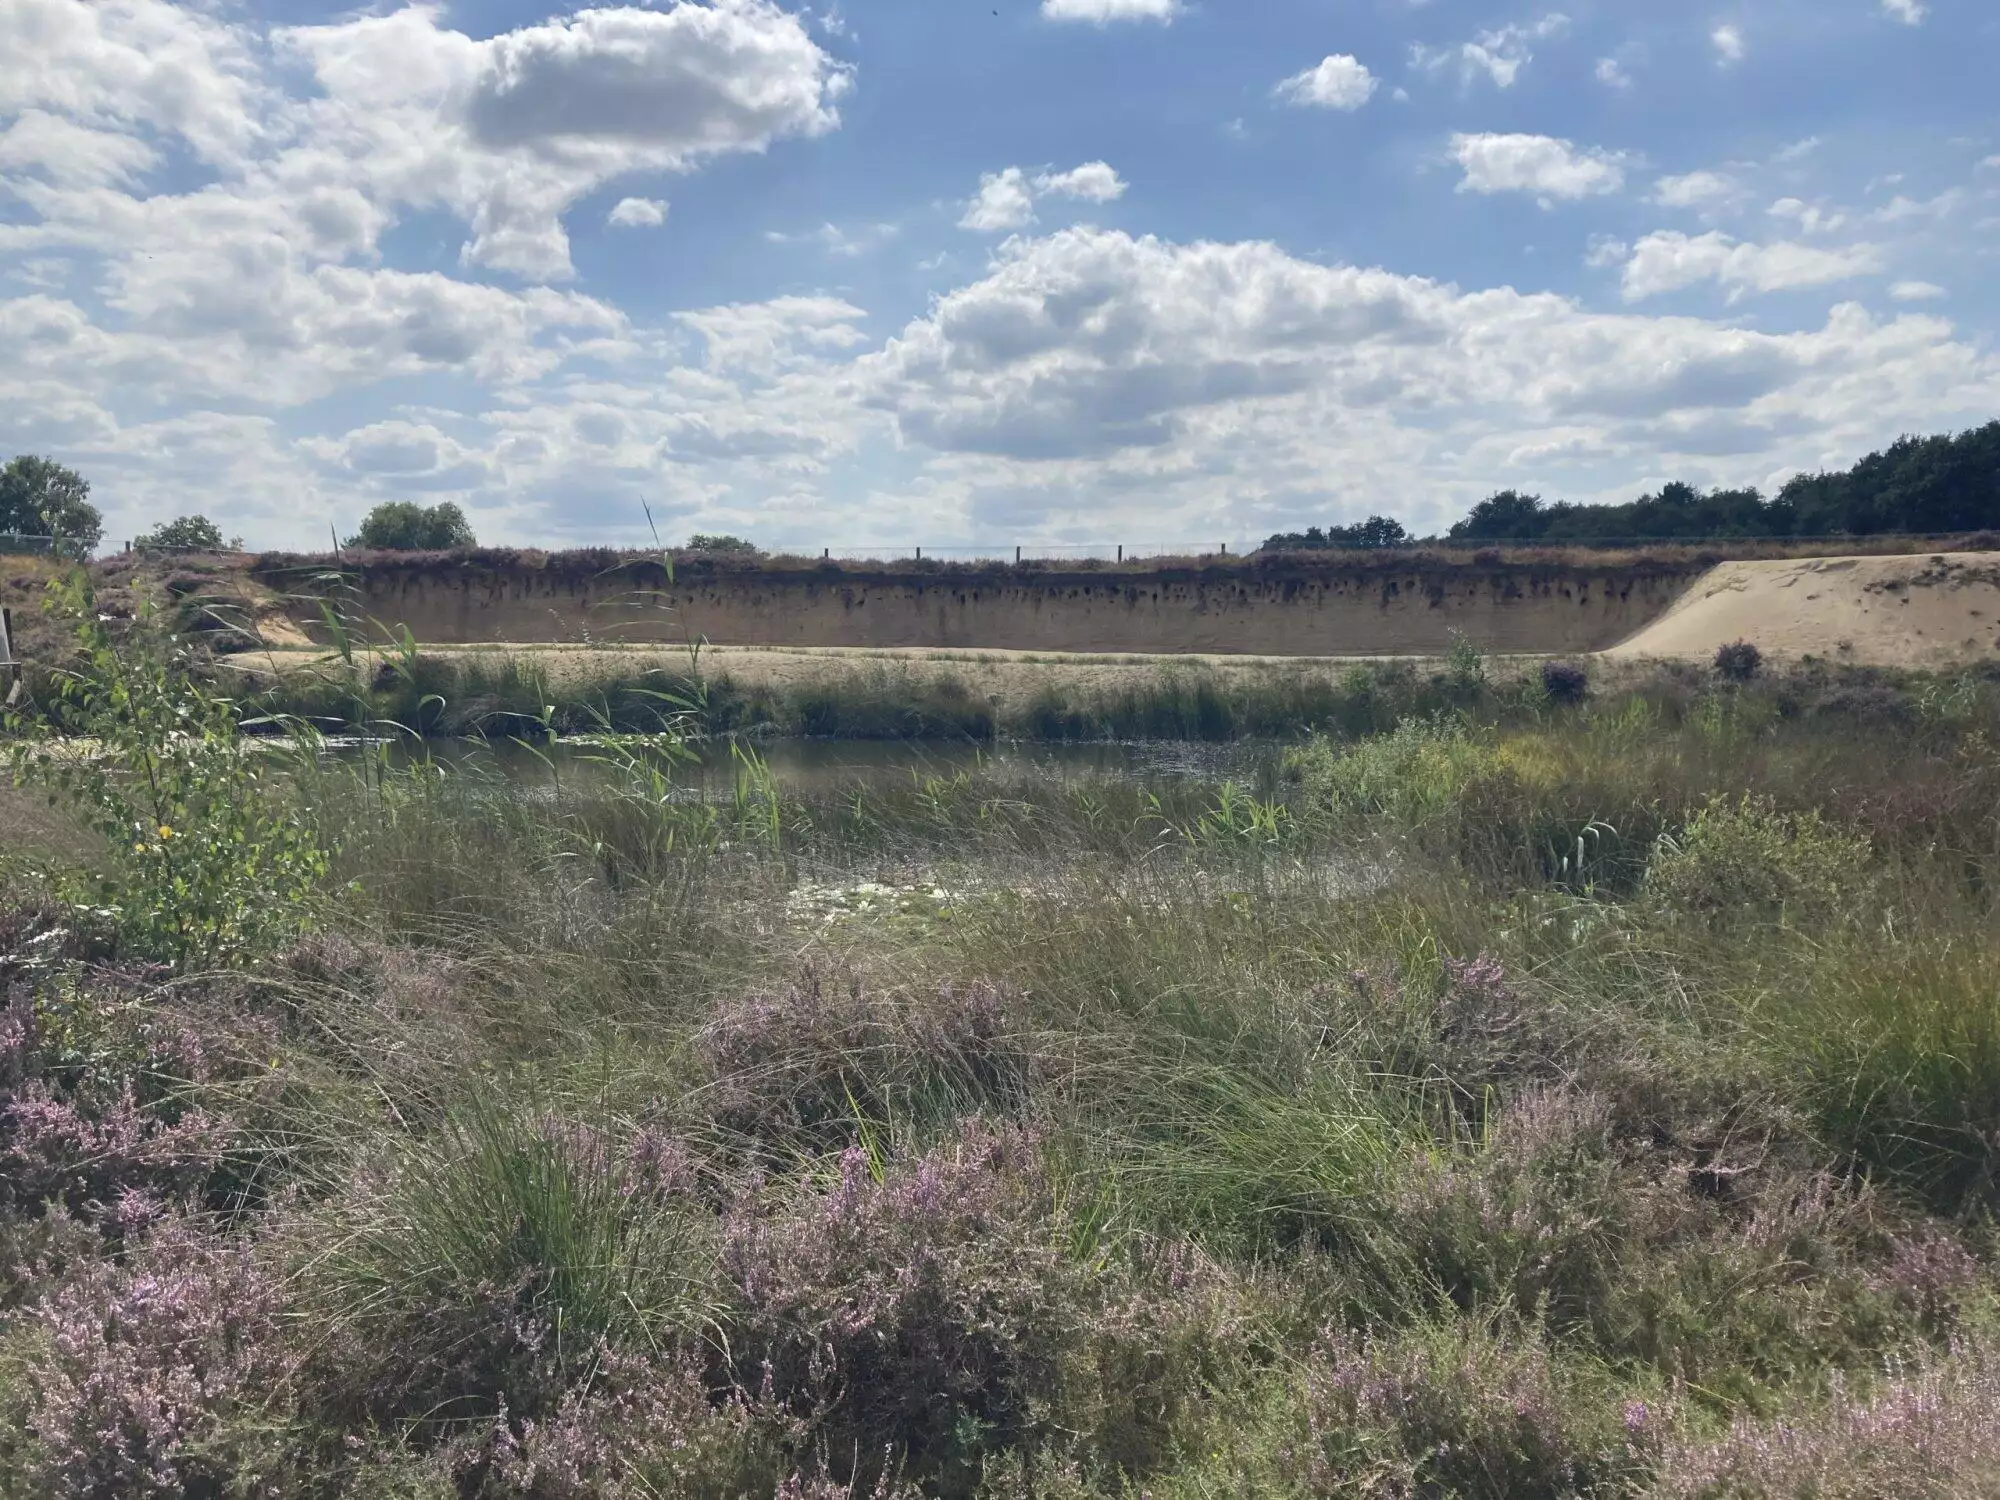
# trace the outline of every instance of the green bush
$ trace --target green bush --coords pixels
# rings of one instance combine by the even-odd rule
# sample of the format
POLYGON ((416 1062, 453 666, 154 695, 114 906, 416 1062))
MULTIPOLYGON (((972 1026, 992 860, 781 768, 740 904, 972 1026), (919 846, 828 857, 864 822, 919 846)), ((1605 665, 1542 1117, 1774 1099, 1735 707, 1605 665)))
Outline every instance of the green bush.
POLYGON ((1782 813, 1770 799, 1744 794, 1738 798, 1711 796, 1679 833, 1660 836, 1644 879, 1645 894, 1674 914, 1706 922, 1773 921, 1793 925, 1829 924, 1854 915, 1869 876, 1872 849, 1867 838, 1829 824, 1816 808, 1800 813, 1782 813))
POLYGON ((286 941, 308 920, 310 895, 327 870, 327 860, 275 755, 239 731, 237 705, 201 683, 186 643, 158 631, 144 615, 120 636, 99 618, 87 575, 79 572, 58 584, 50 606, 71 624, 78 664, 58 677, 46 721, 11 720, 28 737, 15 750, 16 777, 44 786, 103 840, 103 858, 94 870, 60 876, 97 915, 109 919, 129 954, 195 969, 253 956, 286 941))

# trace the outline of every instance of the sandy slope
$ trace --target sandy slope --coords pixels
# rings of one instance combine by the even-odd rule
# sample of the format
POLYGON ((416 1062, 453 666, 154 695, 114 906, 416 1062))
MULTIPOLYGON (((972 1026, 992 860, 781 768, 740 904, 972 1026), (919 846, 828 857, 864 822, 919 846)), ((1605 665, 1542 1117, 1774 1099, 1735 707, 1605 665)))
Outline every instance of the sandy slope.
POLYGON ((1920 668, 2000 658, 2000 557, 1982 552, 1903 557, 1857 557, 1723 563, 1697 580, 1666 614, 1608 652, 1606 656, 1709 659, 1720 645, 1746 639, 1770 654, 1795 657, 1810 654, 1853 663, 1920 668))

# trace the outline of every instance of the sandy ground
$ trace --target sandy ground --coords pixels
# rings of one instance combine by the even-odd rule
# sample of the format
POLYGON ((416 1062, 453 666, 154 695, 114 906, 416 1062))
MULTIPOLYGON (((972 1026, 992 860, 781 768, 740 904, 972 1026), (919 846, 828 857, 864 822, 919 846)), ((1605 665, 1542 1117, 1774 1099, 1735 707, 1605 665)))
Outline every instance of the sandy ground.
POLYGON ((1809 654, 1844 662, 1893 667, 1943 667, 2000 658, 2000 557, 1986 553, 1959 553, 1914 557, 1857 557, 1723 563, 1698 579, 1664 616, 1605 654, 1613 658, 1661 657, 1707 660, 1724 644, 1747 640, 1768 654, 1795 658, 1809 654))

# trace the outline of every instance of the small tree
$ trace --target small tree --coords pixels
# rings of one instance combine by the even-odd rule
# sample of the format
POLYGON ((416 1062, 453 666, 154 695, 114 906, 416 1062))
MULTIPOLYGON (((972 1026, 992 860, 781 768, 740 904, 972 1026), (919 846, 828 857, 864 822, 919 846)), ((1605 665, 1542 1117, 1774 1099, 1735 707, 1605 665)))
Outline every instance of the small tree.
POLYGON ((206 517, 197 514, 181 517, 165 522, 134 539, 134 546, 141 550, 173 552, 241 550, 241 537, 232 537, 225 541, 217 525, 206 517))
POLYGON ((1727 681, 1747 682, 1759 675, 1763 660, 1761 650, 1755 645, 1746 641, 1739 641, 1719 647, 1713 664, 1717 675, 1727 681))
POLYGON ((468 520, 456 502, 445 502, 426 508, 407 501, 379 503, 366 517, 358 533, 347 540, 346 545, 357 549, 429 551, 458 550, 476 546, 476 539, 468 520))
POLYGON ((1541 666, 1541 683, 1544 695, 1551 703, 1568 704, 1580 703, 1587 697, 1589 684, 1588 671, 1584 664, 1568 661, 1546 661, 1541 666))
POLYGON ((87 551, 94 550, 102 538, 103 524, 101 513, 88 503, 89 483, 76 472, 43 456, 19 455, 0 470, 0 531, 53 536, 87 551))
POLYGON ((746 539, 727 534, 698 534, 691 535, 683 550, 700 554, 751 557, 763 556, 762 550, 746 539))

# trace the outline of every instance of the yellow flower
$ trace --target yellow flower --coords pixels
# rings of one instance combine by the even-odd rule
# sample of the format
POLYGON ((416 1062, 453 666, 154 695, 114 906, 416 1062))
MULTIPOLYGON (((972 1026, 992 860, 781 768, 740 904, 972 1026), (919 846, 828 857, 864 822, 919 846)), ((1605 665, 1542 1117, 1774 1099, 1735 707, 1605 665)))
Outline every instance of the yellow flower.
POLYGON ((133 846, 133 852, 138 853, 144 853, 146 848, 144 842, 136 842, 133 846))
POLYGON ((163 824, 158 827, 157 831, 158 835, 162 840, 169 839, 174 836, 174 831, 170 826, 163 824))

